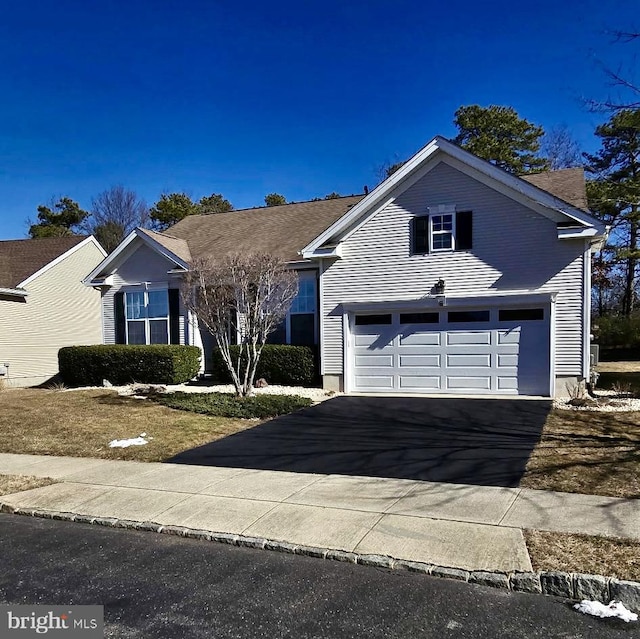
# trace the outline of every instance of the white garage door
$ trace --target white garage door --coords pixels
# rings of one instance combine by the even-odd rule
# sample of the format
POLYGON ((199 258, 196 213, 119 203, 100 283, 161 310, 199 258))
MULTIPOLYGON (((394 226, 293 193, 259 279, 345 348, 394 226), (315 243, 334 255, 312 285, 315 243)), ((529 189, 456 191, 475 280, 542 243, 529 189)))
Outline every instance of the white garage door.
POLYGON ((430 311, 357 313, 351 317, 350 378, 352 391, 372 393, 431 393, 548 395, 550 368, 550 305, 531 307, 451 310, 444 308, 430 311))

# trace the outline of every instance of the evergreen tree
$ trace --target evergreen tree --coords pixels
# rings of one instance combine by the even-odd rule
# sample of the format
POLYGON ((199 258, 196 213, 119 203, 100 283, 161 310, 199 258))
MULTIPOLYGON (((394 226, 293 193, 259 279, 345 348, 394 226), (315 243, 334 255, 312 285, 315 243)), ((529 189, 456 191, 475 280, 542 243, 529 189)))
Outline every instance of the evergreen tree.
POLYGON ((596 134, 601 140, 602 148, 594 155, 584 154, 588 162, 587 170, 596 177, 588 184, 589 207, 611 226, 611 234, 604 255, 611 271, 620 270, 623 284, 619 311, 628 316, 635 310, 637 298, 636 282, 640 258, 640 108, 617 111, 605 124, 596 127, 596 134))
POLYGON ((548 168, 547 161, 537 155, 540 149, 540 139, 544 133, 543 129, 518 116, 517 112, 511 107, 496 106, 482 107, 478 105, 460 106, 455 113, 454 123, 458 129, 458 134, 453 140, 461 147, 507 171, 516 174, 521 174, 539 171, 548 168))
POLYGON ((38 222, 30 226, 28 235, 32 238, 55 237, 74 235, 78 234, 79 228, 89 215, 89 213, 81 209, 78 203, 67 197, 63 197, 50 206, 38 205, 38 222))

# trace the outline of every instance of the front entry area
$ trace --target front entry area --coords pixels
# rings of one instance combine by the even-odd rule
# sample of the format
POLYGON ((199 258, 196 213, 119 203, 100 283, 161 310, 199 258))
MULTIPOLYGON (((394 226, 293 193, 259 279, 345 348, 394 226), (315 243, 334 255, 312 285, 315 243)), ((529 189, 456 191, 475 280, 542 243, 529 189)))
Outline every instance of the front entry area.
POLYGON ((354 312, 349 314, 349 344, 347 356, 348 388, 349 392, 406 394, 415 393, 488 394, 549 396, 551 392, 550 378, 551 366, 551 320, 549 303, 533 306, 498 306, 487 308, 432 308, 425 310, 354 312))

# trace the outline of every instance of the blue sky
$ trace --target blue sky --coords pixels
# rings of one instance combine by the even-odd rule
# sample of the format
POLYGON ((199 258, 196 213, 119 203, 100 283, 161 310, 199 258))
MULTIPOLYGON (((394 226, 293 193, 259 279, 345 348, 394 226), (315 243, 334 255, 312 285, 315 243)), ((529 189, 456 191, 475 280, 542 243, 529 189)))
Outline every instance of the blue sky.
POLYGON ((276 191, 297 202, 336 191, 350 195, 376 183, 376 167, 408 157, 435 135, 454 136, 453 114, 461 104, 512 105, 522 116, 547 128, 565 123, 586 151, 598 148, 593 129, 606 117, 586 110, 582 98, 605 98, 611 91, 599 66, 630 68, 637 45, 614 43, 610 30, 639 28, 637 0, 541 0, 536 3, 403 0, 260 2, 220 2, 212 0, 40 1, 4 2, 0 36, 0 240, 27 236, 26 218, 35 218, 37 205, 66 194, 89 209, 92 197, 118 183, 134 190, 151 204, 164 192, 185 191, 195 199, 219 191, 238 208, 261 205, 265 194, 276 191))

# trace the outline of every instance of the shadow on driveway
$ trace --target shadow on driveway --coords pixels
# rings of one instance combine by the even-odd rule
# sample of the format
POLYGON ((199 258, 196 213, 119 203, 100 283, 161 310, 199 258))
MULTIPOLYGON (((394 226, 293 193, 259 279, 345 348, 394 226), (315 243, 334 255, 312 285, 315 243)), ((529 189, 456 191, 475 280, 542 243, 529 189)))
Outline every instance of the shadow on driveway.
POLYGON ((181 453, 166 461, 175 463, 314 473, 399 478, 493 486, 515 487, 519 483, 531 452, 540 438, 543 426, 551 407, 551 401, 541 400, 358 397, 342 396, 273 420, 217 441, 181 453))

